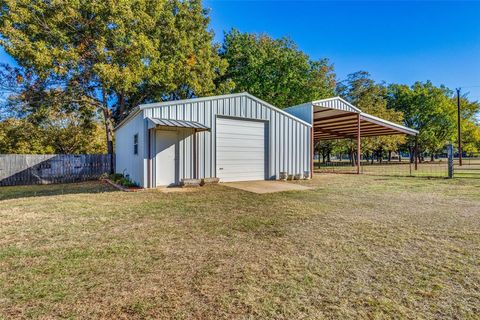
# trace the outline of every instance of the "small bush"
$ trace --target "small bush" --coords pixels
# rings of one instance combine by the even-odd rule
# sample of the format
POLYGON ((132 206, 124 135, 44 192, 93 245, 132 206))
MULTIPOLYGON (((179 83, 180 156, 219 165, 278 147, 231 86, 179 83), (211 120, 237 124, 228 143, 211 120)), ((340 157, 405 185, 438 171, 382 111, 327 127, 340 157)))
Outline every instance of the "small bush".
POLYGON ((117 173, 109 175, 109 179, 115 183, 121 185, 125 187, 138 187, 138 185, 134 182, 132 181, 128 178, 123 176, 123 174, 120 174, 117 173))
POLYGON ((124 178, 123 174, 116 173, 109 175, 109 179, 113 181, 114 182, 118 183, 120 180, 124 178))
POLYGON ((121 185, 125 187, 137 187, 138 185, 134 182, 130 180, 127 178, 124 177, 122 178, 117 182, 121 185))

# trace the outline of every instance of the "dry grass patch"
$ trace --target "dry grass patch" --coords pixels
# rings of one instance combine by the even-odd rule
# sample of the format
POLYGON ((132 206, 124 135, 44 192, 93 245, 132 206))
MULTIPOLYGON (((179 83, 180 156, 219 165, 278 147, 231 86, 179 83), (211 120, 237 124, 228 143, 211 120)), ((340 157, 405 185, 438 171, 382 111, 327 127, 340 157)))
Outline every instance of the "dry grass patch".
POLYGON ((156 191, 121 193, 96 182, 68 185, 0 188, 0 296, 0 317, 11 318, 222 318, 446 318, 477 318, 480 313, 480 183, 476 180, 455 180, 336 175, 320 175, 312 181, 300 182, 315 188, 308 191, 259 195, 214 185, 183 193, 163 193, 156 191))

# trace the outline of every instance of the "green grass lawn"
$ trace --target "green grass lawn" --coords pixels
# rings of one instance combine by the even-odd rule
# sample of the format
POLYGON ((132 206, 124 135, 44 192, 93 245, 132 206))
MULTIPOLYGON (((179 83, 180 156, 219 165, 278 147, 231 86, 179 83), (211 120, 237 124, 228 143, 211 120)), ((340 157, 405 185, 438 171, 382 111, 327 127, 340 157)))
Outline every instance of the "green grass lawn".
POLYGON ((323 174, 313 180, 299 182, 316 188, 308 191, 257 195, 218 185, 187 192, 163 193, 156 191, 121 193, 97 182, 78 184, 0 188, 0 318, 175 318, 312 319, 385 318, 480 319, 480 179, 435 179, 323 174))

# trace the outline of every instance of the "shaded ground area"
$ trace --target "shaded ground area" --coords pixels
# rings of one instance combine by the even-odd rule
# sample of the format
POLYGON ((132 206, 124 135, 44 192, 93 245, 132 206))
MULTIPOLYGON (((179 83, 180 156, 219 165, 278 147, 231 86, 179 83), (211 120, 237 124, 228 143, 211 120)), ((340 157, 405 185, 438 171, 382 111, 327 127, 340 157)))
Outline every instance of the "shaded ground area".
POLYGON ((71 185, 77 193, 60 191, 71 188, 64 185, 48 186, 48 193, 44 193, 44 186, 0 190, 4 200, 0 204, 0 318, 200 318, 272 318, 281 319, 304 318, 478 318, 480 311, 480 181, 475 179, 435 179, 340 175, 319 175, 313 181, 297 182, 315 188, 311 190, 258 195, 218 185, 199 188, 195 192, 181 193, 142 192, 121 193, 94 182, 71 185))
MULTIPOLYGON (((36 185, 16 186, 0 187, 0 201, 4 200, 30 197, 49 196, 73 194, 94 193, 112 192, 117 190, 105 183, 95 182, 88 182, 84 183, 55 184, 43 185, 36 185)), ((0 206, 1 208, 1 201, 0 206)))

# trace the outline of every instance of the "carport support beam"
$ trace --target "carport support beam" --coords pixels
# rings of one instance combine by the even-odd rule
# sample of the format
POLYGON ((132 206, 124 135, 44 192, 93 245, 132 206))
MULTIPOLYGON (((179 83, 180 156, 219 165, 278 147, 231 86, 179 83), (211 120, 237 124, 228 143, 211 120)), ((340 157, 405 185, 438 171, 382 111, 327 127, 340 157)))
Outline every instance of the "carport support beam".
POLYGON ((419 169, 418 168, 418 137, 416 134, 415 138, 414 155, 415 170, 419 169))
POLYGON ((361 122, 360 115, 358 112, 357 117, 357 174, 360 174, 360 169, 361 151, 361 122))
POLYGON ((312 125, 311 132, 311 143, 310 150, 311 148, 310 161, 310 178, 313 178, 314 164, 314 130, 312 125))

